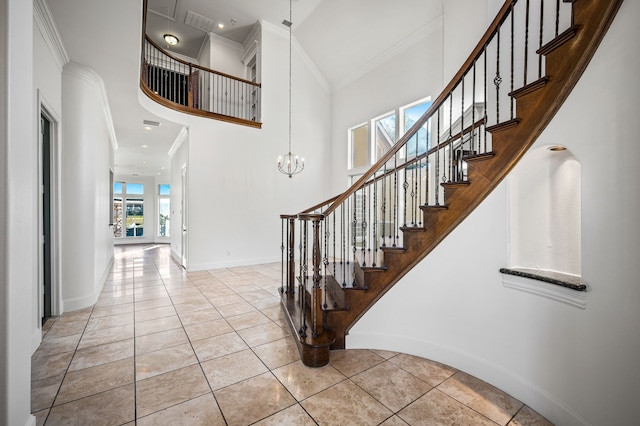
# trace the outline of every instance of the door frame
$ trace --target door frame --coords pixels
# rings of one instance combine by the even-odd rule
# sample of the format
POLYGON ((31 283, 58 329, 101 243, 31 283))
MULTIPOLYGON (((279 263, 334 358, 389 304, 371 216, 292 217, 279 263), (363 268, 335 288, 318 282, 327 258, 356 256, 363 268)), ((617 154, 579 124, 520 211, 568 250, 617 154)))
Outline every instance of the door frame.
POLYGON ((50 223, 51 275, 51 316, 59 316, 63 313, 61 283, 61 241, 60 184, 61 180, 60 175, 60 158, 61 122, 60 115, 56 113, 54 108, 46 101, 38 89, 37 129, 38 147, 38 259, 38 287, 36 292, 37 302, 37 323, 39 329, 44 314, 43 291, 44 269, 44 259, 42 247, 43 239, 43 162, 41 116, 46 117, 50 124, 49 134, 50 138, 50 223))
POLYGON ((182 267, 188 270, 188 175, 187 170, 188 172, 187 162, 181 168, 181 259, 180 259, 182 267))

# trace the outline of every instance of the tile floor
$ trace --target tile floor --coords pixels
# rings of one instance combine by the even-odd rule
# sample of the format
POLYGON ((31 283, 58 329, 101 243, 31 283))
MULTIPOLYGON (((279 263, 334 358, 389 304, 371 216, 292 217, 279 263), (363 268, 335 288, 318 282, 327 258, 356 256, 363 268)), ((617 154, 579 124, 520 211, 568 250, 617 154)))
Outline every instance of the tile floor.
POLYGON ((116 246, 116 261, 96 305, 46 322, 42 344, 32 358, 32 411, 36 416, 38 425, 74 424, 79 425, 371 425, 547 425, 551 424, 516 399, 468 374, 432 361, 400 353, 371 350, 333 351, 329 366, 313 370, 302 365, 282 314, 278 296, 280 264, 273 264, 186 273, 170 260, 169 247, 165 245, 139 246, 116 246))

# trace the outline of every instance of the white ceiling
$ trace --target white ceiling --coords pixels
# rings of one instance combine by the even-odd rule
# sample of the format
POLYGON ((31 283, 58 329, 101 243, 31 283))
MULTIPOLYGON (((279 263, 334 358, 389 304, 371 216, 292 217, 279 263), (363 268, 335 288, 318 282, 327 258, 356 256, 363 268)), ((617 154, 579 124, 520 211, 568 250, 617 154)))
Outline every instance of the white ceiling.
MULTIPOLYGON (((145 176, 168 175, 170 164, 168 152, 180 131, 180 125, 164 121, 143 109, 137 99, 139 79, 138 70, 142 15, 142 1, 124 0, 47 0, 68 54, 71 60, 92 69, 104 79, 119 148, 115 158, 117 176, 136 174, 145 176), (142 120, 161 121, 162 125, 145 131, 142 120)), ((331 87, 336 87, 363 70, 430 24, 442 14, 442 0, 292 0, 293 34, 331 87)), ((157 41, 166 31, 177 35, 181 42, 172 50, 190 57, 197 57, 207 33, 183 24, 188 10, 208 18, 215 23, 224 22, 225 29, 212 28, 214 33, 239 43, 243 42, 253 25, 261 19, 277 25, 289 17, 289 0, 148 0, 147 31, 157 41)))

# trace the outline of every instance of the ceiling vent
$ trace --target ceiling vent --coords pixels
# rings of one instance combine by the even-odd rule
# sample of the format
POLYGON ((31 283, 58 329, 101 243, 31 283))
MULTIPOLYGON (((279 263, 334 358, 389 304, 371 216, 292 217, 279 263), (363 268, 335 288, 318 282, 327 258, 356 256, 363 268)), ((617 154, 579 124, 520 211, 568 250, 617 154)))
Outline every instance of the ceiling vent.
POLYGON ((154 126, 158 127, 162 124, 160 122, 156 121, 147 120, 143 120, 144 125, 154 126))
POLYGON ((186 14, 185 20, 185 24, 200 30, 207 32, 212 32, 217 27, 214 21, 204 16, 198 14, 189 10, 188 10, 186 14))

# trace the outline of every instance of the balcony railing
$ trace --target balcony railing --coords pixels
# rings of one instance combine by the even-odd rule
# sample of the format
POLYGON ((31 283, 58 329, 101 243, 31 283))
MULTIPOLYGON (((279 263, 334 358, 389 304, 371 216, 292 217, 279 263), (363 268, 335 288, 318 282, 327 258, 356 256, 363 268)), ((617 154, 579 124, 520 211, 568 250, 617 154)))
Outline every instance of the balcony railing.
POLYGON ((148 96, 167 107, 184 112, 249 126, 260 127, 261 84, 216 71, 175 58, 164 51, 147 36, 145 36, 141 70, 141 88, 148 96))

